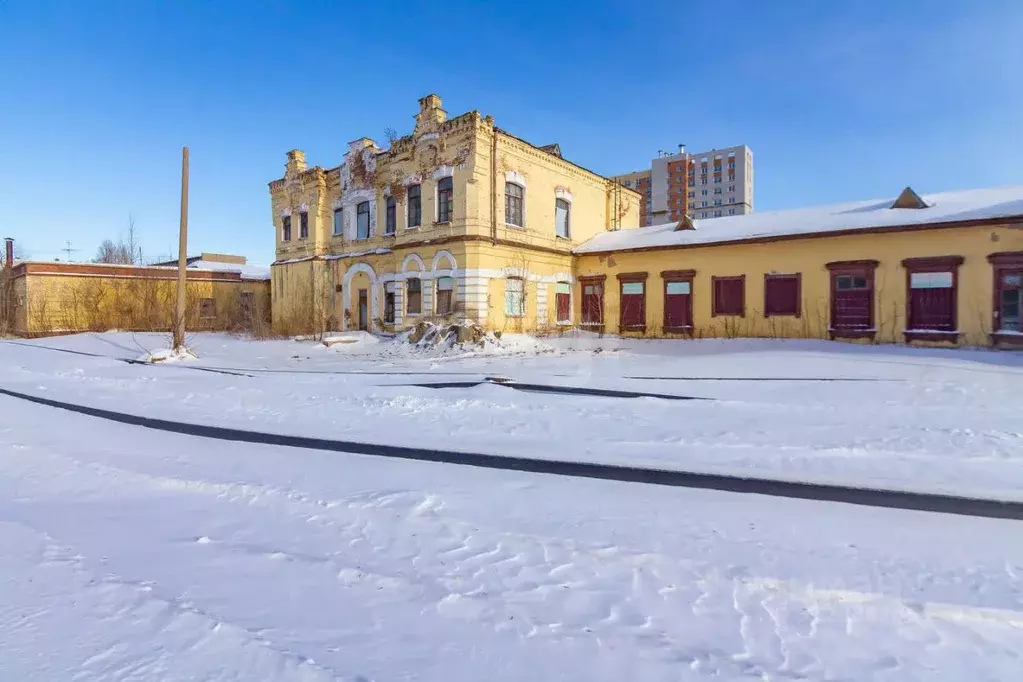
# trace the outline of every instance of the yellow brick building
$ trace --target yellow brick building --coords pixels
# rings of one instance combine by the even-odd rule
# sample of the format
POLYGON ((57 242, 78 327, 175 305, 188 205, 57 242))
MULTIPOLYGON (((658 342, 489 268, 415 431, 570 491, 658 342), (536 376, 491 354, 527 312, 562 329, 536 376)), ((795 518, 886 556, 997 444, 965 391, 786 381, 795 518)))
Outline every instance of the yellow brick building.
POLYGON ((635 336, 825 338, 894 343, 1023 346, 1023 186, 919 196, 909 188, 893 199, 712 219, 602 233, 576 249, 575 275, 579 301, 577 322, 585 328, 635 336))
POLYGON ((454 317, 473 320, 495 330, 532 331, 558 326, 557 294, 575 287, 573 249, 602 231, 638 225, 639 194, 563 158, 557 145, 538 147, 497 128, 492 118, 473 111, 449 119, 437 95, 421 98, 412 134, 391 140, 385 150, 367 137, 350 142, 342 163, 334 168, 307 167, 303 151, 289 151, 284 176, 270 183, 271 209, 276 235, 276 258, 272 268, 272 299, 274 326, 284 332, 332 329, 400 330, 424 318, 454 317))
MULTIPOLYGON (((169 330, 172 324, 176 294, 177 268, 170 266, 145 266, 79 263, 21 261, 0 272, 6 273, 10 333, 33 336, 114 329, 141 331, 169 330)), ((187 328, 193 330, 248 330, 269 324, 269 283, 266 269, 247 265, 241 257, 205 254, 191 260, 186 272, 187 328)))

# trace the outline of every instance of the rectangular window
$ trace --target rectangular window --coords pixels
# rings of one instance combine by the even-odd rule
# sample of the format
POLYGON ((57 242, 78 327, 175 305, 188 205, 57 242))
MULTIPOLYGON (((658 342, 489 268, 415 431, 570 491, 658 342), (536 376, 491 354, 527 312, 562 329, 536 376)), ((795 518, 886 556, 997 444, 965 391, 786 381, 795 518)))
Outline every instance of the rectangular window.
POLYGON ((722 182, 722 178, 720 177, 715 177, 714 179, 714 183, 717 184, 722 182))
POLYGON ((454 280, 450 277, 441 277, 436 280, 436 313, 439 315, 445 315, 449 314, 453 311, 452 300, 454 280))
POLYGON ((745 280, 744 276, 718 277, 712 277, 712 316, 735 316, 744 317, 745 311, 744 288, 745 280))
POLYGON ((421 314, 421 280, 418 278, 411 278, 406 281, 406 289, 407 299, 406 310, 408 314, 413 315, 421 314))
POLYGON ((333 236, 341 235, 343 230, 343 210, 340 208, 336 208, 333 213, 333 236))
POLYGON ((392 196, 387 196, 385 202, 385 235, 394 235, 396 231, 396 199, 392 196))
POLYGON ((776 316, 789 316, 800 317, 801 309, 801 274, 766 274, 765 279, 765 317, 776 316))
POLYGON ((505 207, 506 211, 505 218, 505 223, 521 227, 524 226, 523 213, 523 208, 524 190, 521 186, 507 181, 505 188, 505 207))
POLYGON ((300 214, 300 232, 299 239, 307 239, 309 235, 309 228, 308 213, 303 210, 300 214))
POLYGON ((734 192, 735 190, 735 185, 729 185, 728 190, 730 192, 734 192))
POLYGON ((413 228, 421 225, 422 206, 421 203, 421 185, 415 184, 407 187, 407 228, 413 228))
POLYGON ((874 320, 874 271, 878 261, 846 261, 827 264, 831 274, 831 331, 833 335, 844 336, 852 335, 860 336, 873 334, 874 320))
POLYGON ((202 298, 199 302, 199 315, 200 319, 207 320, 216 318, 216 300, 213 298, 202 298))
POLYGON ((282 241, 286 242, 291 240, 291 216, 283 216, 282 219, 282 241))
POLYGON ((395 318, 396 286, 394 282, 389 282, 385 284, 384 299, 384 322, 388 324, 394 324, 395 318))
POLYGON ((523 280, 518 278, 509 278, 505 280, 506 284, 505 299, 505 315, 509 317, 520 317, 524 315, 524 293, 523 280))
POLYGON ((670 273, 666 272, 662 273, 665 283, 664 319, 663 323, 665 333, 687 333, 691 331, 693 323, 692 312, 692 278, 695 274, 690 271, 689 273, 677 272, 670 273))
POLYGON ((556 318, 558 323, 569 323, 571 320, 571 306, 570 297, 571 285, 566 282, 558 282, 556 285, 556 318))
POLYGON ((714 212, 714 217, 720 217, 722 216, 722 212, 721 210, 717 210, 715 211, 714 212))
POLYGON ((368 239, 370 236, 370 202, 362 202, 357 205, 357 239, 368 239))
POLYGON ((995 310, 996 314, 995 329, 1002 332, 1023 332, 1023 272, 1006 268, 998 268, 996 272, 997 284, 995 295, 995 310))
POLYGON ((568 201, 561 199, 556 199, 555 208, 556 236, 566 238, 570 238, 569 226, 570 228, 570 205, 568 201))
POLYGON ((449 176, 440 179, 438 182, 438 214, 437 219, 439 223, 450 222, 452 218, 453 204, 453 178, 449 176))
POLYGON ((645 331, 645 282, 640 279, 629 279, 624 276, 620 276, 620 330, 625 331, 645 331))
POLYGON ((720 188, 714 188, 714 193, 715 195, 719 195, 722 194, 722 189, 720 188))
MULTIPOLYGON (((940 332, 955 332, 957 328, 957 283, 958 267, 963 261, 962 256, 915 258, 902 260, 907 272, 907 336, 919 331, 940 332)), ((906 340, 913 340, 910 335, 906 340)))
POLYGON ((707 196, 708 194, 708 190, 706 189, 702 189, 701 192, 701 196, 707 196))

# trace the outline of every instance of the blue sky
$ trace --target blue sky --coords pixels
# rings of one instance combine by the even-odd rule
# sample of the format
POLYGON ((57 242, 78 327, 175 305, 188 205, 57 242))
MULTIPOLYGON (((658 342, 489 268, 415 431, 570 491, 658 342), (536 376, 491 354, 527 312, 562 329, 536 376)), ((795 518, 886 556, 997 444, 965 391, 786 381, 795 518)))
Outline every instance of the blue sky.
POLYGON ((559 142, 566 157, 608 175, 643 168, 657 152, 684 142, 694 151, 745 143, 754 150, 757 211, 893 195, 907 183, 922 192, 1023 183, 1023 4, 1015 0, 947 1, 776 2, 598 1, 436 2, 197 2, 0 0, 0 236, 15 236, 27 257, 54 259, 71 239, 75 259, 90 259, 102 238, 122 236, 132 213, 148 257, 175 255, 181 146, 188 143, 193 158, 189 249, 241 253, 253 262, 270 263, 274 247, 266 182, 282 174, 287 149, 302 148, 312 164, 337 165, 349 140, 365 135, 383 142, 386 128, 409 132, 419 96, 436 91, 451 116, 474 108, 494 115, 498 125, 537 144, 559 142))

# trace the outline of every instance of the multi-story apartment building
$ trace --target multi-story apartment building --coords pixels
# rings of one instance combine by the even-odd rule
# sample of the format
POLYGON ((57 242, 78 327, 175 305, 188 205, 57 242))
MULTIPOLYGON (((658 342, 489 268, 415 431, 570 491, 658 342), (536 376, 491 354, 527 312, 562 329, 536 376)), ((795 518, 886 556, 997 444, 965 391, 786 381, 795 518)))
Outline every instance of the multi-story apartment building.
POLYGON ((639 226, 639 194, 565 159, 558 145, 535 146, 495 126, 493 118, 473 111, 449 119, 437 94, 421 98, 413 132, 390 141, 386 149, 365 136, 350 143, 342 163, 331 168, 309 167, 301 150, 289 151, 284 176, 269 183, 271 212, 276 238, 276 259, 272 266, 272 305, 274 326, 280 330, 329 329, 401 330, 424 318, 456 316, 496 329, 529 330, 570 323, 577 301, 571 300, 573 249, 601 231, 639 226))
POLYGON ((679 152, 672 154, 662 152, 652 160, 650 169, 616 176, 626 187, 634 189, 642 195, 640 224, 644 226, 679 221, 684 216, 701 219, 751 213, 753 209, 753 156, 749 147, 742 145, 699 153, 689 153, 680 145, 679 152))

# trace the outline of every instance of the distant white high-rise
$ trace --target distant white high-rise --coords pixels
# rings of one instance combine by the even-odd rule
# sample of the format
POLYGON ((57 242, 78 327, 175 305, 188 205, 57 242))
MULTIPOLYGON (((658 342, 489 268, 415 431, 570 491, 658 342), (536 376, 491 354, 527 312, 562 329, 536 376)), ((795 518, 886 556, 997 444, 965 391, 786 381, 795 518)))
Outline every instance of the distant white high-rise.
POLYGON ((751 213, 753 209, 753 155, 749 147, 742 145, 696 153, 688 153, 681 144, 678 153, 661 152, 652 160, 650 169, 615 176, 626 186, 634 189, 644 195, 645 200, 641 205, 640 225, 648 225, 677 221, 687 214, 693 218, 702 219, 751 213))

